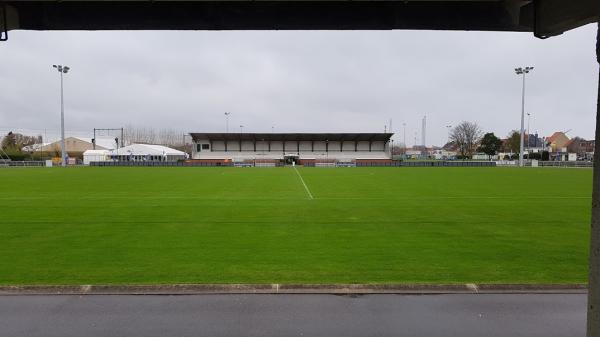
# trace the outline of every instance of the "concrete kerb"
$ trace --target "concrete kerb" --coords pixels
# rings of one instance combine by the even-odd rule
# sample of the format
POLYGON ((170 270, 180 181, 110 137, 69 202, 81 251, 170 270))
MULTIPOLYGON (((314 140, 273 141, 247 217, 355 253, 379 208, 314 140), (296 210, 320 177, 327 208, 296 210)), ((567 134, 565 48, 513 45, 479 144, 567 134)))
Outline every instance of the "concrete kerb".
POLYGON ((408 295, 447 294, 554 294, 587 293, 587 284, 571 284, 567 285, 555 284, 407 284, 268 284, 174 284, 172 285, 99 285, 51 286, 37 285, 15 286, 0 286, 0 295, 180 295, 225 294, 329 294, 336 295, 381 294, 404 294, 408 295))

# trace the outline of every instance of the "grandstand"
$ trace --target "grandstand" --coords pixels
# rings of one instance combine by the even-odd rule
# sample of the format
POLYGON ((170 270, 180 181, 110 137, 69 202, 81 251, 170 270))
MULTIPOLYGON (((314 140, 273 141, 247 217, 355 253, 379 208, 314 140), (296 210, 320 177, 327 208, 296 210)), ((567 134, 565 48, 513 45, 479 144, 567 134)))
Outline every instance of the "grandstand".
POLYGON ((361 163, 384 163, 391 162, 390 147, 390 139, 393 133, 190 133, 193 141, 192 161, 205 163, 226 164, 237 166, 276 166, 288 164, 296 164, 308 166, 354 166, 361 163))

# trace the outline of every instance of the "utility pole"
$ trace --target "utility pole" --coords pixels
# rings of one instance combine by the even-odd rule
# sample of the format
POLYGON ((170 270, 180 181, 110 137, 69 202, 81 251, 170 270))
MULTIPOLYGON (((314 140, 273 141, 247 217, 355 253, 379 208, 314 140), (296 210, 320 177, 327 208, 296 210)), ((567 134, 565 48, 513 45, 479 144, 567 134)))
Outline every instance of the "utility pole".
POLYGON ((524 162, 523 157, 524 153, 524 131, 525 97, 525 75, 535 68, 527 66, 523 68, 519 67, 514 69, 517 75, 522 75, 522 100, 521 123, 520 146, 519 161, 519 166, 522 167, 524 166, 524 162))
POLYGON ((63 82, 63 74, 67 74, 70 69, 68 66, 56 65, 52 66, 59 71, 60 75, 60 88, 61 110, 61 153, 62 159, 61 164, 64 168, 66 165, 66 160, 67 158, 65 144, 64 118, 64 105, 63 82))

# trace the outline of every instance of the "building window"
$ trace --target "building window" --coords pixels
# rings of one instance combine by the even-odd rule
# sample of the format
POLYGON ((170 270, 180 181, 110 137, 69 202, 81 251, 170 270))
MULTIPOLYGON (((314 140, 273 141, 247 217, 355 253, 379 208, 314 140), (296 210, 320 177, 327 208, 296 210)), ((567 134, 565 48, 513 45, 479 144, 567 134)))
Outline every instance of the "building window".
POLYGON ((209 144, 202 144, 202 150, 209 150, 210 148, 209 144))
POLYGON ((201 150, 201 144, 196 144, 196 152, 200 152, 201 150))

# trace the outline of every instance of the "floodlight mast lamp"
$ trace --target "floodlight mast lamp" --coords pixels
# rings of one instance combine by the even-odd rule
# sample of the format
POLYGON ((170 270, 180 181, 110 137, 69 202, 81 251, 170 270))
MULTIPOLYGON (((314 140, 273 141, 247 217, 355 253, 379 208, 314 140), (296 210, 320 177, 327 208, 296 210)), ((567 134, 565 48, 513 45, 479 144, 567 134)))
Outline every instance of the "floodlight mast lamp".
POLYGON ((57 69, 60 74, 60 81, 61 115, 61 158, 62 156, 61 164, 64 168, 66 165, 66 153, 65 142, 64 119, 64 105, 63 82, 63 74, 67 74, 70 69, 68 66, 58 65, 53 65, 53 68, 57 69))
POLYGON ((231 113, 232 112, 226 112, 224 113, 226 120, 226 133, 229 133, 229 117, 231 113))
POLYGON ((532 71, 535 68, 529 66, 522 68, 523 67, 515 68, 516 75, 522 75, 522 105, 521 118, 520 139, 519 163, 520 168, 524 166, 524 127, 525 93, 525 75, 532 71))

